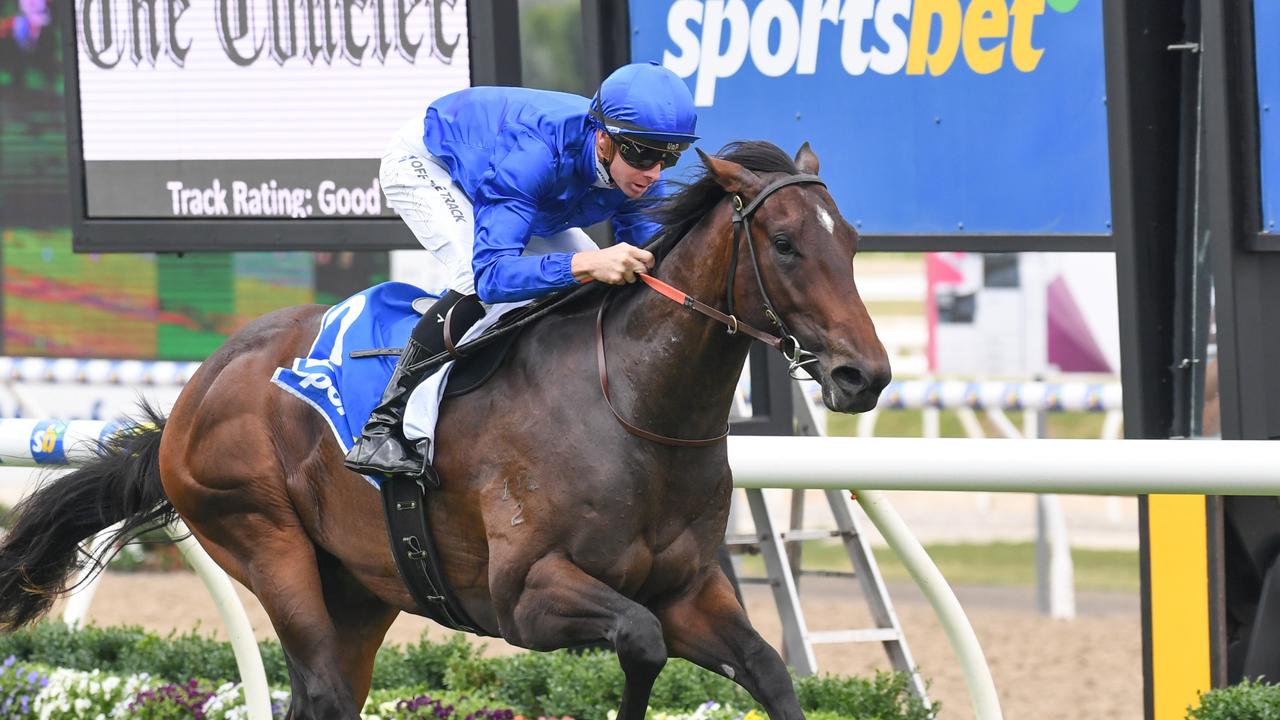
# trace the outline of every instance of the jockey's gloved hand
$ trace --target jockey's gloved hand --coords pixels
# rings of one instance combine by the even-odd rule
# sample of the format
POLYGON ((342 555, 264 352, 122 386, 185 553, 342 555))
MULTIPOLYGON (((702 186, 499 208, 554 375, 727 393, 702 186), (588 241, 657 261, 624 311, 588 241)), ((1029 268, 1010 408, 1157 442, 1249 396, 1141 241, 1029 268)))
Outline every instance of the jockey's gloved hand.
POLYGON ((623 242, 604 249, 574 253, 571 262, 571 270, 575 278, 580 282, 596 280, 610 284, 634 283, 638 273, 650 270, 654 264, 654 256, 648 251, 623 242))

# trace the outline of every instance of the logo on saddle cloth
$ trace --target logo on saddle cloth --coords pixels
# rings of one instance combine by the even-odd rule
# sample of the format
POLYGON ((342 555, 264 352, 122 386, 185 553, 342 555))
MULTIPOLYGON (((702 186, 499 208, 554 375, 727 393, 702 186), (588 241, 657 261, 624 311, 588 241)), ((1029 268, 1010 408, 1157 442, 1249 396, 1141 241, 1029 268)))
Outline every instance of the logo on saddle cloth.
POLYGON ((277 368, 272 378, 273 383, 312 406, 327 421, 344 450, 348 450, 360 432, 363 423, 352 422, 348 415, 338 384, 340 370, 326 359, 308 358, 296 358, 289 368, 277 368))
MULTIPOLYGON (((320 322, 320 328, 306 356, 294 359, 290 366, 277 368, 271 379, 274 384, 311 406, 327 421, 344 452, 350 450, 381 397, 397 361, 397 355, 378 351, 388 348, 403 348, 423 311, 438 299, 413 285, 389 281, 354 295, 327 310, 320 322)), ((483 384, 499 368, 504 354, 519 333, 511 332, 498 342, 493 342, 450 372, 447 389, 440 389, 448 397, 464 394, 483 384)), ((443 377, 432 372, 432 378, 443 377)))
POLYGON ((304 359, 296 359, 292 369, 299 377, 298 387, 305 390, 315 389, 320 392, 324 393, 324 398, 332 407, 336 414, 345 416, 345 411, 341 397, 336 386, 333 381, 331 364, 326 360, 304 359))
POLYGON ((277 368, 272 378, 274 384, 310 405, 327 421, 344 452, 351 448, 380 397, 397 359, 390 355, 352 359, 352 351, 403 346, 419 316, 412 303, 427 293, 409 284, 391 282, 375 286, 353 296, 327 310, 320 323, 320 328, 306 357, 295 358, 290 366, 277 368))

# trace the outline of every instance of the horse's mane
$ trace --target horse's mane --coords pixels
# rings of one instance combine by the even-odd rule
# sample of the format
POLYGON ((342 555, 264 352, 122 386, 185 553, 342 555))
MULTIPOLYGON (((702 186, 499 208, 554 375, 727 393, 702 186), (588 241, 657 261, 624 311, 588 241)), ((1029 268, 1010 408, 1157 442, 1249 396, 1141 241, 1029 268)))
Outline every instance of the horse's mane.
MULTIPOLYGON (((648 209, 649 217, 664 227, 646 246, 659 263, 683 237, 725 196, 726 192, 704 167, 697 175, 691 182, 666 180, 668 184, 680 188, 668 196, 654 201, 648 209)), ((740 141, 727 144, 717 153, 717 157, 734 162, 756 173, 774 173, 797 174, 798 170, 790 156, 774 144, 764 141, 740 141)))
MULTIPOLYGON (((726 192, 705 167, 701 167, 691 181, 663 180, 677 189, 667 196, 643 201, 645 214, 663 227, 644 247, 655 255, 655 264, 660 264, 680 240, 725 197, 726 192)), ((799 172, 792 158, 779 147, 766 141, 736 141, 726 145, 717 153, 717 157, 734 162, 758 174, 776 173, 795 174, 799 172)), ((576 309, 588 302, 599 302, 600 295, 616 290, 627 290, 639 287, 639 283, 629 288, 621 288, 603 283, 591 283, 574 288, 545 302, 549 305, 558 305, 557 311, 576 309)))

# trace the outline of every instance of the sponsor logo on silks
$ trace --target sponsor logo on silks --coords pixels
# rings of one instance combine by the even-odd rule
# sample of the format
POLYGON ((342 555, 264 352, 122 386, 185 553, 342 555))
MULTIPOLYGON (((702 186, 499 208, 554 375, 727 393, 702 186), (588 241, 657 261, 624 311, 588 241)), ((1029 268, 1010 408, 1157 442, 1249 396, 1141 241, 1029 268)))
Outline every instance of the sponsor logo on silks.
POLYGON ((32 458, 37 464, 46 465, 60 465, 66 462, 64 443, 67 426, 66 422, 54 420, 45 420, 37 423, 32 431, 30 447, 32 458))
POLYGON ((430 178, 429 183, 432 188, 435 189, 445 203, 455 222, 466 222, 466 217, 449 187, 438 182, 430 178))
POLYGON ((717 80, 735 75, 749 58, 758 72, 767 77, 815 74, 821 53, 824 67, 835 63, 835 34, 831 30, 838 29, 839 62, 848 75, 942 75, 960 65, 978 74, 989 74, 1010 66, 1025 74, 1035 70, 1047 49, 1037 44, 1036 27, 1048 7, 1061 14, 1073 11, 1079 0, 904 0, 762 0, 751 9, 743 0, 674 0, 667 14, 667 34, 675 49, 664 49, 662 64, 684 79, 696 75, 694 93, 696 106, 713 105, 717 80))
POLYGON ((414 156, 403 156, 402 161, 406 160, 410 161, 410 165, 415 175, 421 180, 428 181, 431 179, 429 174, 422 160, 414 156))

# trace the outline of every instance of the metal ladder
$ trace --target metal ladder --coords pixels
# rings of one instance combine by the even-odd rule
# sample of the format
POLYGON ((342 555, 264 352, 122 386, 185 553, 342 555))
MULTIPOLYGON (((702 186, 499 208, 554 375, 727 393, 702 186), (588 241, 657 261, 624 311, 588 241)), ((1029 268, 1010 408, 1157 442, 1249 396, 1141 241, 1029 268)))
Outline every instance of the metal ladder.
MULTIPOLYGON (((765 582, 772 588, 782 624, 784 657, 797 673, 811 676, 818 668, 812 646, 819 644, 881 642, 894 670, 908 675, 911 691, 929 706, 926 688, 908 648, 906 640, 866 538, 861 533, 851 509, 849 496, 844 491, 828 490, 824 493, 837 526, 836 530, 803 530, 804 493, 796 490, 792 497, 790 530, 779 531, 772 522, 761 489, 747 489, 746 494, 755 529, 755 534, 727 535, 725 544, 730 547, 757 547, 763 557, 768 578, 739 578, 740 582, 765 582), (797 579, 801 574, 856 578, 875 623, 873 628, 809 631, 799 600, 797 579), (841 538, 854 572, 800 571, 800 541, 841 538)), ((791 385, 799 435, 825 435, 824 426, 812 401, 797 381, 791 385)))

